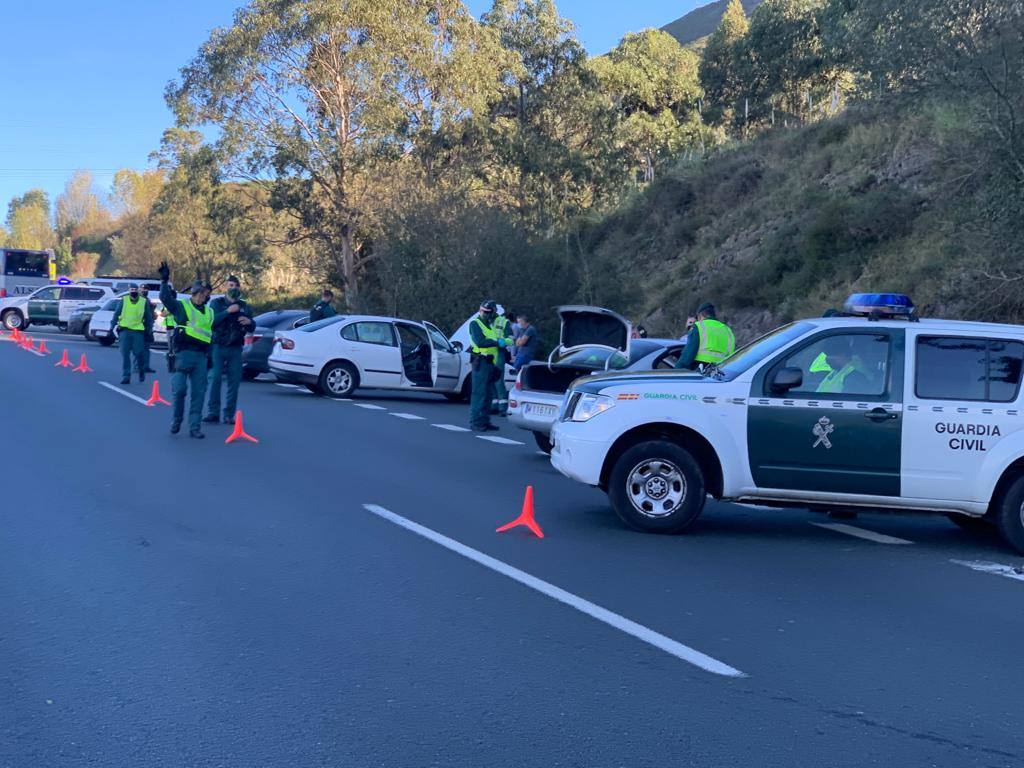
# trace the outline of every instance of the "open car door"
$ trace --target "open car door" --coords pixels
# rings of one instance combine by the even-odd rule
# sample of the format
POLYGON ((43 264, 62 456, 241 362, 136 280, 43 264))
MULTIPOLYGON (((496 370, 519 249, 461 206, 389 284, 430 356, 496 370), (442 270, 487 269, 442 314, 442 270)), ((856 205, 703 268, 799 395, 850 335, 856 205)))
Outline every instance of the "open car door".
POLYGON ((603 347, 619 353, 629 358, 632 329, 631 323, 619 314, 604 308, 581 305, 566 305, 557 308, 561 323, 559 345, 552 353, 552 358, 561 357, 577 349, 584 347, 603 347))

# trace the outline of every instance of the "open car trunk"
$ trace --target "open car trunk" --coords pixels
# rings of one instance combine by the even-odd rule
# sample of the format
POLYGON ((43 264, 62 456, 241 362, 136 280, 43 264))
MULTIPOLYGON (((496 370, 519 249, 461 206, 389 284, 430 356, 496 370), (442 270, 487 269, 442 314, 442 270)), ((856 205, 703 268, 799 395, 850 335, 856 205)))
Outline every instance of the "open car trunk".
POLYGON ((579 348, 596 346, 603 347, 620 352, 628 358, 632 328, 628 320, 614 312, 600 307, 572 305, 558 307, 558 313, 561 321, 560 344, 556 351, 559 357, 579 348))
POLYGON ((571 365, 560 366, 556 364, 549 368, 546 363, 532 363, 522 368, 520 375, 523 389, 527 390, 562 394, 568 390, 570 384, 577 378, 591 374, 603 369, 571 365))

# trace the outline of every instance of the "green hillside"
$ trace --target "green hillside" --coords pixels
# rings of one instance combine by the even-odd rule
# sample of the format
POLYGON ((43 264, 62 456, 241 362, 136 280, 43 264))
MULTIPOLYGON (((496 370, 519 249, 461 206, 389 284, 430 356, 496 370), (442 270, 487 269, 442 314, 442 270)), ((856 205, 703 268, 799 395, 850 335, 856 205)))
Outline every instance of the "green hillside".
MULTIPOLYGON (((697 8, 660 28, 672 35, 680 44, 685 45, 692 43, 711 34, 718 25, 728 4, 728 0, 715 0, 697 8)), ((742 4, 748 15, 764 0, 742 0, 742 4)))

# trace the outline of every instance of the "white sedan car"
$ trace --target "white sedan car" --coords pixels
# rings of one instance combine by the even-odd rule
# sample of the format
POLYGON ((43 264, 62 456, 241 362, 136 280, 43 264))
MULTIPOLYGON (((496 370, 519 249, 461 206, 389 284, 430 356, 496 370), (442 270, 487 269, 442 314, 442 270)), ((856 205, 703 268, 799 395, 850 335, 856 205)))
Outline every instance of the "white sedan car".
POLYGON ((333 317, 307 324, 297 329, 277 332, 268 364, 271 372, 281 381, 304 385, 313 392, 338 398, 349 397, 357 388, 425 391, 441 394, 453 400, 461 399, 468 386, 470 367, 463 359, 461 343, 451 343, 439 329, 431 323, 378 316, 351 315, 333 317))

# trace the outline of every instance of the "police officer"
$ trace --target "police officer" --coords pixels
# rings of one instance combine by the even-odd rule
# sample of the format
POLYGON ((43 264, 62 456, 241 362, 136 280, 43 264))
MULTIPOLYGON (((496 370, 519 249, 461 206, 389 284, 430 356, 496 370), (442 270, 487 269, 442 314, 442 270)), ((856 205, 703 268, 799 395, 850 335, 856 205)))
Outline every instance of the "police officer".
POLYGON ((323 289, 321 300, 314 305, 310 312, 310 322, 313 322, 335 316, 337 313, 333 306, 334 294, 330 289, 323 289))
POLYGON ((494 393, 491 405, 492 412, 496 415, 506 417, 508 413, 509 401, 504 373, 507 360, 506 349, 511 349, 514 343, 512 325, 504 308, 496 304, 497 314, 493 323, 494 330, 498 337, 504 339, 505 343, 499 351, 496 376, 494 386, 494 393))
POLYGON ((470 429, 479 432, 498 430, 490 421, 491 400, 494 389, 495 372, 500 371, 499 360, 506 344, 504 337, 499 335, 494 327, 497 305, 493 300, 486 300, 480 306, 479 313, 470 324, 471 351, 471 384, 470 429))
POLYGON ((165 307, 161 313, 164 318, 167 342, 166 364, 168 373, 174 373, 176 352, 175 347, 175 339, 176 335, 175 331, 176 325, 173 316, 165 307))
POLYGON ((238 392, 242 376, 242 349, 246 333, 253 329, 252 312, 247 302, 241 299, 240 280, 231 274, 226 281, 225 296, 214 299, 209 304, 214 313, 213 326, 212 361, 208 384, 209 398, 206 417, 202 420, 207 423, 216 423, 220 420, 221 378, 227 376, 227 389, 223 418, 225 423, 234 424, 238 392))
POLYGON ((122 359, 122 374, 121 385, 130 383, 133 355, 140 383, 145 380, 146 363, 145 354, 145 338, 152 330, 154 315, 152 306, 148 300, 140 296, 139 285, 132 283, 129 288, 129 293, 118 302, 111 325, 118 329, 118 337, 122 359))
MULTIPOLYGON (((155 312, 152 312, 152 320, 147 327, 144 340, 142 366, 141 370, 145 373, 155 373, 155 370, 151 368, 151 348, 154 342, 154 326, 156 318, 155 312)), ((145 284, 140 287, 140 296, 149 303, 148 294, 148 289, 145 284)))
POLYGON ((675 367, 682 369, 696 370, 699 366, 719 364, 735 351, 735 339, 732 330, 725 324, 717 320, 714 304, 706 302, 699 307, 695 321, 690 328, 687 337, 687 342, 681 353, 675 367))
POLYGON ((211 288, 197 279, 191 286, 191 296, 179 301, 174 287, 169 283, 170 269, 165 261, 159 267, 161 282, 160 299, 175 320, 175 371, 172 377, 173 411, 170 432, 175 435, 179 432, 184 413, 184 404, 187 391, 191 389, 189 415, 190 436, 197 439, 205 438, 200 428, 207 381, 207 363, 213 331, 213 312, 207 304, 211 288))

